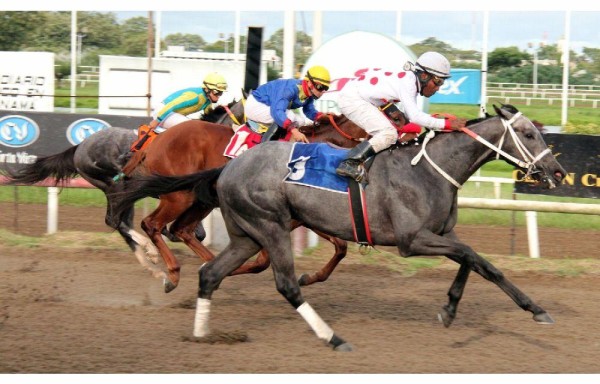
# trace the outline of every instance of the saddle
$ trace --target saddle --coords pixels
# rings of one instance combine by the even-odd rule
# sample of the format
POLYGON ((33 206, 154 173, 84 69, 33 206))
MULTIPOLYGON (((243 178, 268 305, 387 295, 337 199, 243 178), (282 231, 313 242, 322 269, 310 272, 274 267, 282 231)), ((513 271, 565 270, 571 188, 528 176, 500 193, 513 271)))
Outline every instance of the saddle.
POLYGON ((279 140, 290 141, 291 133, 279 127, 274 123, 270 126, 247 119, 246 123, 239 127, 229 142, 224 151, 223 155, 230 158, 235 158, 245 151, 263 142, 271 140, 279 140))
POLYGON ((141 125, 138 129, 138 138, 131 146, 129 151, 136 152, 146 148, 154 139, 158 134, 152 129, 147 125, 141 125))

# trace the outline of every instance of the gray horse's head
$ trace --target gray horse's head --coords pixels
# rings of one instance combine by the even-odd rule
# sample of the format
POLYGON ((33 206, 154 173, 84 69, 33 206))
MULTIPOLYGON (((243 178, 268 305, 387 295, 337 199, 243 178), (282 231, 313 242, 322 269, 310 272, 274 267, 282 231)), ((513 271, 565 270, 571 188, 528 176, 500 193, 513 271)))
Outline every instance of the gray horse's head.
POLYGON ((547 146, 539 129, 528 118, 523 115, 512 105, 501 105, 500 109, 497 105, 493 105, 496 112, 502 120, 507 132, 504 138, 503 150, 526 164, 516 163, 508 158, 508 161, 524 169, 526 176, 543 185, 550 189, 559 186, 566 174, 566 170, 560 165, 547 146), (514 134, 510 131, 513 130, 514 134))

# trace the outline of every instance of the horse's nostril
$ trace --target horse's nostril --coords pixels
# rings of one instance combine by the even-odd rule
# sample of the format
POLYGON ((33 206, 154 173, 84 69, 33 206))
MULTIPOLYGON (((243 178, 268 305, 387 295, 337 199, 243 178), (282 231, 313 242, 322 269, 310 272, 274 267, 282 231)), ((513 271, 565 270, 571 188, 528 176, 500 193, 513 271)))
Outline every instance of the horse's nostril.
POLYGON ((555 171, 554 175, 556 180, 561 181, 563 179, 564 175, 561 171, 555 171))

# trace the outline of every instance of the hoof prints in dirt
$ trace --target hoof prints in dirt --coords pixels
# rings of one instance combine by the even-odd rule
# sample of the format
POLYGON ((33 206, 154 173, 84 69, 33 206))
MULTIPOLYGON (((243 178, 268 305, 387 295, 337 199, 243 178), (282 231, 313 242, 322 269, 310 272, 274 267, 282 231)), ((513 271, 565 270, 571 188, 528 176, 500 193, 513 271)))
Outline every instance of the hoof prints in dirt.
POLYGON ((210 335, 200 338, 196 337, 192 337, 186 336, 182 337, 182 341, 211 344, 232 344, 241 343, 249 341, 248 335, 244 332, 240 331, 227 332, 219 331, 213 331, 210 335))
POLYGON ((194 309, 196 308, 196 303, 197 299, 196 297, 192 297, 192 298, 182 300, 182 301, 171 306, 171 308, 194 309))
POLYGON ((8 306, 4 306, 3 308, 0 308, 0 329, 2 328, 4 324, 10 317, 8 309, 8 306))

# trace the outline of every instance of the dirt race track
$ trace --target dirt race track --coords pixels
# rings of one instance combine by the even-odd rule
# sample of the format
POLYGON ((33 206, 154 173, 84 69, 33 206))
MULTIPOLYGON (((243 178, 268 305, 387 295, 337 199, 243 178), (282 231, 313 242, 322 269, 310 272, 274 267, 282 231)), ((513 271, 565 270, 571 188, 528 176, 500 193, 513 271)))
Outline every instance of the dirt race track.
MULTIPOLYGON (((15 246, 6 238, 0 240, 0 373, 592 373, 600 373, 600 288, 597 232, 581 231, 541 233, 542 259, 498 255, 507 246, 506 233, 492 228, 459 228, 459 236, 504 271, 505 275, 554 317, 555 325, 538 325, 495 286, 472 273, 453 325, 447 329, 437 321, 437 312, 446 302, 446 293, 458 268, 445 259, 437 266, 410 273, 399 264, 393 269, 377 263, 365 263, 366 259, 354 252, 344 260, 329 281, 302 289, 305 298, 331 327, 355 347, 352 353, 336 353, 324 345, 276 290, 271 272, 226 278, 213 297, 211 317, 212 336, 203 342, 191 341, 199 260, 181 247, 176 251, 183 268, 179 288, 166 295, 160 282, 144 271, 116 234, 106 234, 102 210, 61 210, 61 217, 76 221, 76 228, 65 228, 66 223, 58 224, 62 230, 98 230, 104 235, 67 232, 42 239, 37 247, 15 246), (548 250, 565 246, 570 260, 553 256, 548 250), (580 254, 563 243, 567 242, 582 247, 580 254)), ((297 257, 296 274, 315 271, 331 253, 330 245, 324 245, 317 253, 297 257)), ((20 224, 22 234, 40 235, 45 227, 45 207, 27 207, 27 218, 39 213, 36 224, 20 224)), ((10 218, 5 218, 0 227, 10 229, 10 218)))

